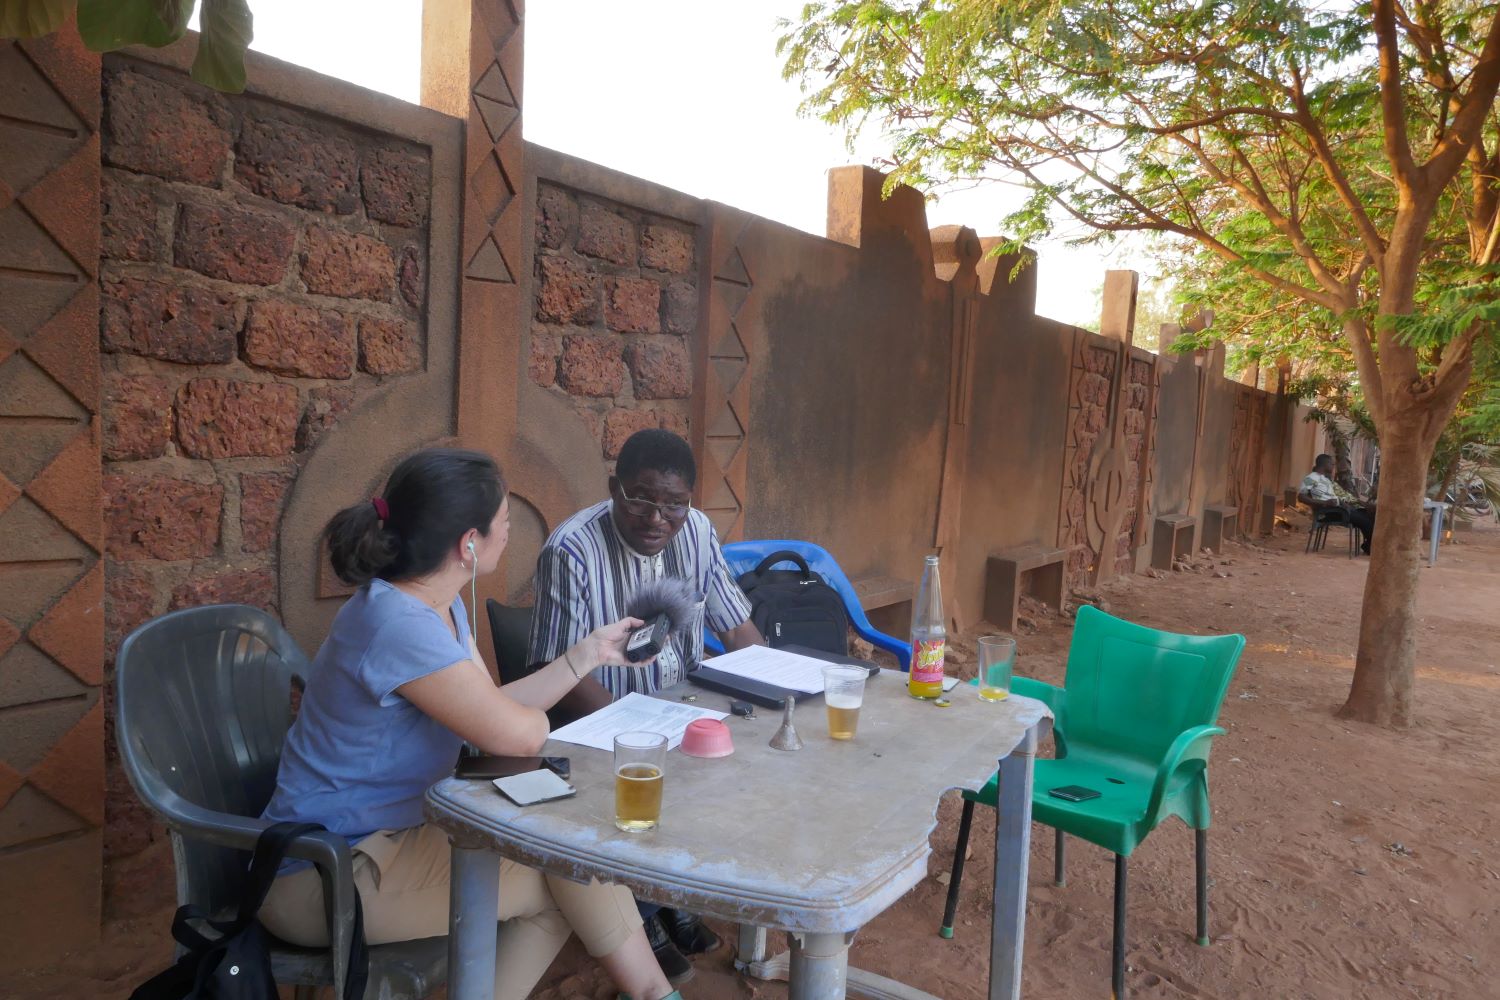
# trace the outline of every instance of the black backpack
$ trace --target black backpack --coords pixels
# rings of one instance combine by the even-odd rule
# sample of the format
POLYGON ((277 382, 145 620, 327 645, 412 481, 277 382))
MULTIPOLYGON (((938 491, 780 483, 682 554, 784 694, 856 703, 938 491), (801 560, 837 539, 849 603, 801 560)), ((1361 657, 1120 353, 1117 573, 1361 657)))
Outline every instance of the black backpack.
MULTIPOLYGON (((186 950, 175 964, 136 988, 130 1000, 277 1000, 278 992, 272 973, 268 944, 269 936, 255 917, 276 875, 290 842, 300 835, 325 829, 317 824, 276 823, 264 830, 257 841, 237 915, 231 920, 215 921, 199 906, 185 905, 177 909, 170 933, 186 950), (197 921, 216 933, 212 939, 191 925, 197 921)), ((362 910, 356 891, 352 947, 343 1000, 362 1000, 368 976, 368 953, 363 931, 362 910)))
POLYGON ((738 577, 738 583, 751 602, 751 620, 773 648, 794 644, 839 655, 848 655, 848 633, 850 622, 841 597, 820 575, 814 573, 801 555, 791 551, 779 551, 769 555, 754 568, 738 577), (797 570, 779 570, 770 568, 782 561, 795 563, 797 570))

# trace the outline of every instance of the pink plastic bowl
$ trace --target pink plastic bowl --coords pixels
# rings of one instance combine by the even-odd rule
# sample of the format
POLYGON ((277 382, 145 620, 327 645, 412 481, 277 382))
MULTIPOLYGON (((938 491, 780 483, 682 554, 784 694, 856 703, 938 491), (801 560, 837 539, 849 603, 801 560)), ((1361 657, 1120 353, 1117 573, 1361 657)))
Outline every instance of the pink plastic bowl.
POLYGON ((722 720, 706 719, 699 719, 690 723, 686 728, 681 745, 682 752, 688 755, 703 758, 715 758, 727 756, 733 753, 732 737, 729 730, 722 720))

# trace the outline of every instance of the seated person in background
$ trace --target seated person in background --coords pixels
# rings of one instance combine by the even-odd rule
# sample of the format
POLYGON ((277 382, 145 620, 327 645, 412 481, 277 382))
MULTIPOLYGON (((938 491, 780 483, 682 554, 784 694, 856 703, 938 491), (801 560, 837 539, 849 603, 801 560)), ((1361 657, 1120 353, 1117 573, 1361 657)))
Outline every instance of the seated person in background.
POLYGON ((1375 518, 1357 498, 1334 482, 1331 477, 1335 467, 1333 456, 1326 454, 1316 456, 1314 468, 1303 480, 1299 488, 1299 500, 1315 510, 1343 508, 1351 523, 1360 533, 1363 539, 1361 550, 1367 556, 1370 552, 1375 518))
MULTIPOLYGON (((765 642, 750 619, 750 604, 731 574, 709 518, 691 505, 697 465, 686 440, 666 430, 650 429, 634 433, 621 448, 614 475, 606 481, 610 498, 574 514, 551 534, 538 557, 529 662, 547 662, 603 624, 621 618, 631 594, 643 583, 667 577, 686 580, 703 601, 703 622, 732 650, 765 642)), ((624 660, 601 666, 558 706, 578 715, 587 714, 630 692, 649 693, 675 684, 702 659, 702 629, 691 629, 675 638, 651 666, 643 670, 624 665, 624 660)), ((661 966, 673 983, 685 982, 693 970, 684 955, 710 950, 718 938, 694 915, 642 904, 647 933, 661 966)))
MULTIPOLYGON (((318 822, 352 843, 354 880, 363 905, 365 934, 371 944, 418 939, 449 933, 450 849, 446 832, 423 821, 423 796, 429 786, 451 773, 464 740, 492 755, 536 755, 549 735, 545 711, 601 663, 623 663, 623 645, 636 619, 611 622, 561 649, 558 659, 502 689, 494 684, 475 647, 461 591, 475 573, 493 573, 509 538, 508 503, 500 470, 490 457, 476 452, 433 448, 401 461, 386 484, 384 496, 337 513, 324 530, 333 567, 340 579, 359 588, 338 612, 321 648, 281 757, 275 793, 263 816, 271 821, 318 822)), ((638 1000, 678 997, 654 957, 630 891, 617 885, 571 883, 504 859, 501 864, 494 997, 525 998, 574 931, 621 991, 638 1000)), ((271 932, 295 945, 326 948, 328 939, 321 878, 313 866, 292 862, 276 877, 259 917, 271 932)))

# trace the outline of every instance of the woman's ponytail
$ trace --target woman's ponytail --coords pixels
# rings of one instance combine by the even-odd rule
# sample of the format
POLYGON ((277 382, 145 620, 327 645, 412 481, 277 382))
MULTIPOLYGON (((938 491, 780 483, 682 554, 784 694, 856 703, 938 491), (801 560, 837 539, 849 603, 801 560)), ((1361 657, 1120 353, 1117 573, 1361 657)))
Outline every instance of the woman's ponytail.
POLYGON ((397 580, 422 577, 440 568, 463 534, 472 529, 486 536, 506 494, 505 480, 493 458, 477 451, 434 448, 416 452, 399 463, 384 486, 383 495, 339 511, 322 531, 336 576, 351 586, 361 586, 374 579, 397 580))
POLYGON ((332 566, 339 579, 350 586, 360 586, 376 578, 395 561, 399 548, 398 538, 384 526, 373 502, 365 501, 340 511, 332 518, 324 529, 323 537, 327 545, 332 566))

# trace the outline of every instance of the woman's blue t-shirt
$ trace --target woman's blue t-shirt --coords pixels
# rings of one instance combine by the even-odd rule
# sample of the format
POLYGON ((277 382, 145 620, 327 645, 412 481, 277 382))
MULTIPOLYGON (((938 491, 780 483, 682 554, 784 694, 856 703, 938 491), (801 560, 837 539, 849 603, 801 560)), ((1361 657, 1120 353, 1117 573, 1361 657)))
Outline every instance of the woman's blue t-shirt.
POLYGON ((287 735, 279 767, 276 791, 263 816, 271 821, 316 822, 354 842, 378 830, 409 828, 423 823, 423 794, 431 785, 451 772, 463 740, 396 692, 399 686, 470 658, 470 633, 462 599, 456 598, 451 607, 458 638, 436 610, 380 579, 361 587, 339 611, 315 659, 297 717, 287 735))

